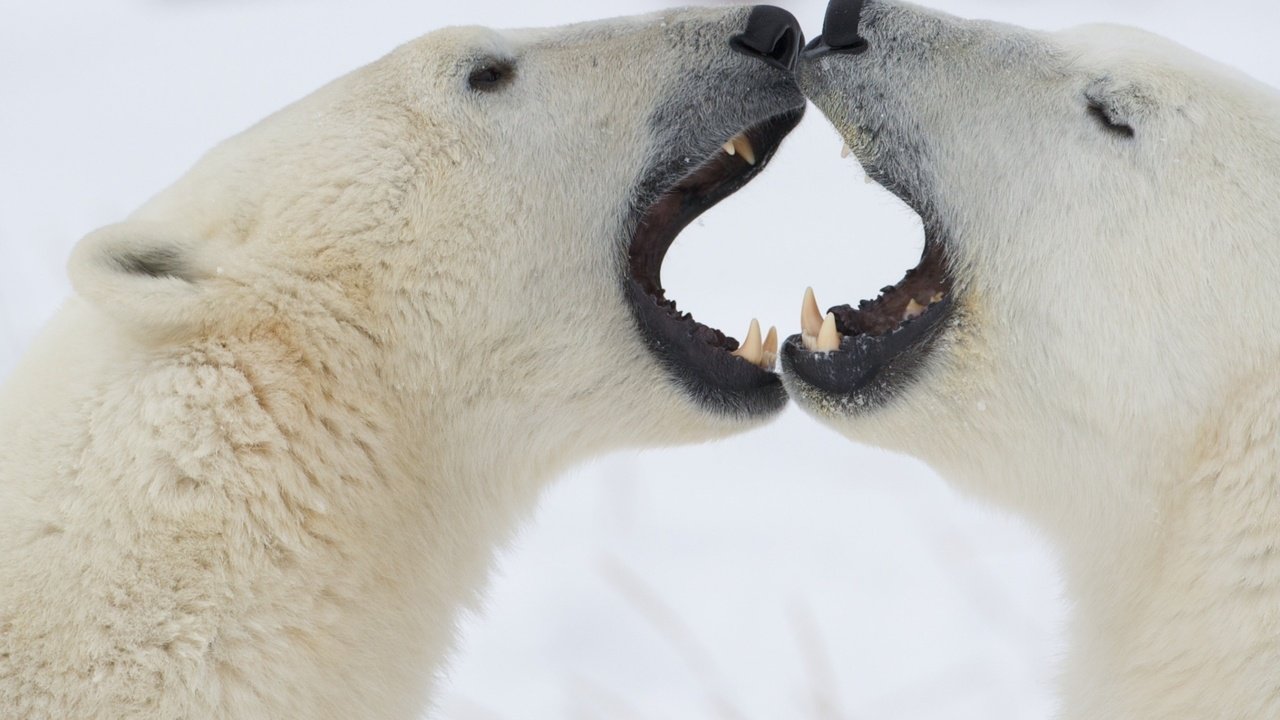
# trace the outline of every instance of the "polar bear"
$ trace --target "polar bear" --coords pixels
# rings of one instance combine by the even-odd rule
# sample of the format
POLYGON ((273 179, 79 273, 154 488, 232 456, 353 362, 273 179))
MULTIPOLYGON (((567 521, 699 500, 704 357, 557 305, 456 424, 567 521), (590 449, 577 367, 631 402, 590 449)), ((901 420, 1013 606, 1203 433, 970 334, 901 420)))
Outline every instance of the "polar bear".
POLYGON ((1061 550, 1074 619, 1062 693, 1064 717, 1083 720, 1280 718, 1280 324, 1267 319, 1280 298, 1280 96, 1270 88, 1163 39, 1128 28, 1093 26, 1051 34, 956 18, 889 0, 836 1, 829 7, 823 34, 805 48, 797 72, 802 89, 824 113, 871 176, 921 215, 926 239, 921 263, 877 298, 822 314, 810 295, 804 305, 801 334, 786 341, 781 356, 787 388, 807 411, 851 438, 920 457, 964 490, 1031 519, 1061 550))
POLYGON ((708 440, 756 426, 779 412, 787 397, 758 330, 741 343, 695 321, 664 297, 660 272, 665 252, 684 225, 756 176, 803 114, 804 102, 791 72, 803 40, 791 14, 763 6, 679 11, 547 30, 447 29, 425 36, 316 92, 213 150, 189 173, 122 223, 91 234, 78 245, 68 267, 77 292, 33 346, 0 393, 0 707, 5 718, 413 718, 429 706, 432 681, 451 645, 457 611, 475 602, 494 551, 558 470, 608 449, 708 440))

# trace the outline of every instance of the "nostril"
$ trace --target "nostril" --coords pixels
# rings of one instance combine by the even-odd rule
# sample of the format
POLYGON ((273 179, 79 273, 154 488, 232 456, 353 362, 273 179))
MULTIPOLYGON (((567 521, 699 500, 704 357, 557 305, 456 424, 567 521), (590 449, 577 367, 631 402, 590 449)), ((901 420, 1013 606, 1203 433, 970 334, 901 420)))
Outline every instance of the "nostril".
POLYGON ((798 21, 789 11, 773 6, 755 6, 749 15, 746 27, 742 33, 733 37, 730 42, 731 46, 739 52, 762 59, 770 64, 787 71, 793 70, 804 40, 802 31, 798 21))
POLYGON ((771 59, 775 60, 784 65, 790 65, 791 59, 795 53, 795 49, 801 44, 796 41, 796 33, 788 27, 776 41, 773 48, 767 55, 771 59))

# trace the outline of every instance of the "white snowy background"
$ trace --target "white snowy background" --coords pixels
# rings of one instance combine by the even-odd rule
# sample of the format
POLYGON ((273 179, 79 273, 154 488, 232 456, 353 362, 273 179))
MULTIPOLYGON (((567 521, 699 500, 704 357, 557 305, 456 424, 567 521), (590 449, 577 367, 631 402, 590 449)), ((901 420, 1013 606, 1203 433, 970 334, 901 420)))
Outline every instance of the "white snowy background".
MULTIPOLYGON (((499 560, 483 616, 468 617, 434 717, 468 720, 571 718, 764 720, 778 718, 991 720, 1048 718, 1067 614, 1053 555, 1021 523, 958 497, 926 468, 910 460, 851 444, 794 410, 763 431, 713 445, 607 457, 568 474, 547 493, 536 516, 499 560)), ((418 34, 449 24, 546 25, 659 9, 656 0, 465 0, 3 0, 0 4, 0 378, 70 290, 62 268, 72 245, 91 229, 121 219, 190 166, 206 149, 277 108, 418 34)), ((840 140, 813 111, 764 177, 683 233, 663 270, 672 295, 704 321, 740 335, 753 315, 793 333, 803 288, 813 284, 824 306, 873 294, 917 260, 922 236, 913 215, 880 188, 864 185, 856 162, 839 160, 840 140)), ((1074 0, 931 0, 934 6, 965 16, 994 18, 1047 29, 1100 20, 1140 24, 1280 85, 1280 6, 1268 0, 1074 0)), ((814 35, 822 27, 823 1, 784 2, 814 35)))

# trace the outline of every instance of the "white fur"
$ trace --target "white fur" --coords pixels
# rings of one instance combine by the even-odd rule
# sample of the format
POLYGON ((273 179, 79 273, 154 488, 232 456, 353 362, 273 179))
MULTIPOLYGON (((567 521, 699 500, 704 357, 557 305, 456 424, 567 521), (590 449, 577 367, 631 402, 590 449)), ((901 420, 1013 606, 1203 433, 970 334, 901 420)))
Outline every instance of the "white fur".
POLYGON ((649 120, 663 101, 705 101, 708 92, 681 86, 719 56, 747 64, 727 47, 746 10, 689 11, 547 31, 445 30, 426 36, 335 82, 214 150, 181 180, 121 224, 95 232, 79 245, 69 267, 78 296, 69 301, 0 392, 0 714, 7 718, 311 718, 412 718, 422 713, 453 636, 457 610, 475 602, 492 555, 550 478, 568 465, 609 449, 716 438, 752 425, 746 419, 704 411, 654 361, 636 331, 619 283, 625 213, 635 184, 659 141, 649 120), (475 59, 488 55, 517 58, 517 80, 502 92, 481 95, 465 87, 475 59))
POLYGON ((886 168, 925 195, 946 235, 959 290, 957 322, 920 377, 883 408, 858 412, 791 377, 788 384, 807 408, 852 438, 920 456, 963 489, 1029 517, 1053 538, 1063 554, 1075 616, 1064 687, 1064 716, 1073 720, 1280 718, 1280 326, 1273 318, 1280 290, 1280 94, 1163 39, 1124 28, 1088 27, 1052 35, 950 17, 898 3, 874 0, 863 20, 872 52, 802 63, 800 83, 866 162, 886 168), (1138 133, 1132 141, 1109 134, 1087 111, 1086 94, 1101 100, 1138 133))

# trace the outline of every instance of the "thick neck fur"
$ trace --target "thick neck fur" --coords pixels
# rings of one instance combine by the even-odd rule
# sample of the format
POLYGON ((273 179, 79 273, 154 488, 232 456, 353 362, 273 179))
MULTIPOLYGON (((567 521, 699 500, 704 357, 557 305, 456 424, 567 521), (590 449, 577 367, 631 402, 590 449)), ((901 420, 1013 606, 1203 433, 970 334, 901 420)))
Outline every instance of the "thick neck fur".
MULTIPOLYGON (((78 377, 50 401, 42 368, 56 366, 39 343, 6 388, 0 427, 14 433, 0 442, 0 475, 20 478, 0 507, 0 520, 0 614, 0 676, 26 673, 19 698, 0 698, 3 707, 40 698, 67 718, 93 716, 92 708, 112 708, 121 717, 236 717, 384 718, 417 716, 430 678, 452 646, 452 617, 471 602, 485 579, 492 552, 532 503, 547 468, 525 461, 512 432, 468 415, 467 404, 440 392, 434 398, 371 394, 360 378, 380 371, 377 341, 323 313, 304 315, 305 332, 262 324, 254 332, 212 336, 157 348, 126 341, 113 345, 98 312, 74 300, 47 333, 82 335, 78 377), (435 430, 440 412, 455 414, 448 427, 505 434, 483 455, 435 430), (46 448, 34 469, 28 460, 21 476, 3 467, 23 446, 46 448), (84 692, 75 678, 93 672, 93 698, 79 697, 75 710, 57 700, 84 692), (31 406, 17 395, 29 390, 43 405, 31 406), (66 666, 48 668, 35 662, 58 657, 66 666)), ((47 343, 65 353, 65 341, 47 343)))
POLYGON ((967 430, 929 444, 931 464, 959 488, 1020 515, 1047 534, 1061 559, 1071 617, 1062 689, 1063 720, 1233 720, 1280 717, 1280 689, 1275 680, 1280 663, 1280 376, 1266 351, 1252 347, 1233 356, 1260 360, 1237 362, 1236 376, 1206 374, 1203 383, 1182 382, 1176 408, 1140 421, 1136 401, 1120 405, 1133 431, 1105 426, 1071 410, 1099 406, 1099 396, 1081 397, 1088 385, 1049 412, 1033 388, 1001 405, 1017 412, 983 414, 981 425, 963 421, 984 392, 960 393, 933 407, 940 426, 967 430))
POLYGON ((1069 594, 1075 605, 1075 643, 1067 669, 1065 707, 1067 720, 1208 719, 1280 717, 1280 688, 1273 679, 1280 662, 1280 482, 1280 382, 1272 375, 1247 384, 1207 421, 1190 454, 1193 459, 1171 478, 1149 478, 1150 486, 1163 488, 1148 507, 1129 507, 1129 526, 1108 532, 1099 526, 1092 544, 1085 535, 1064 547, 1069 594))

